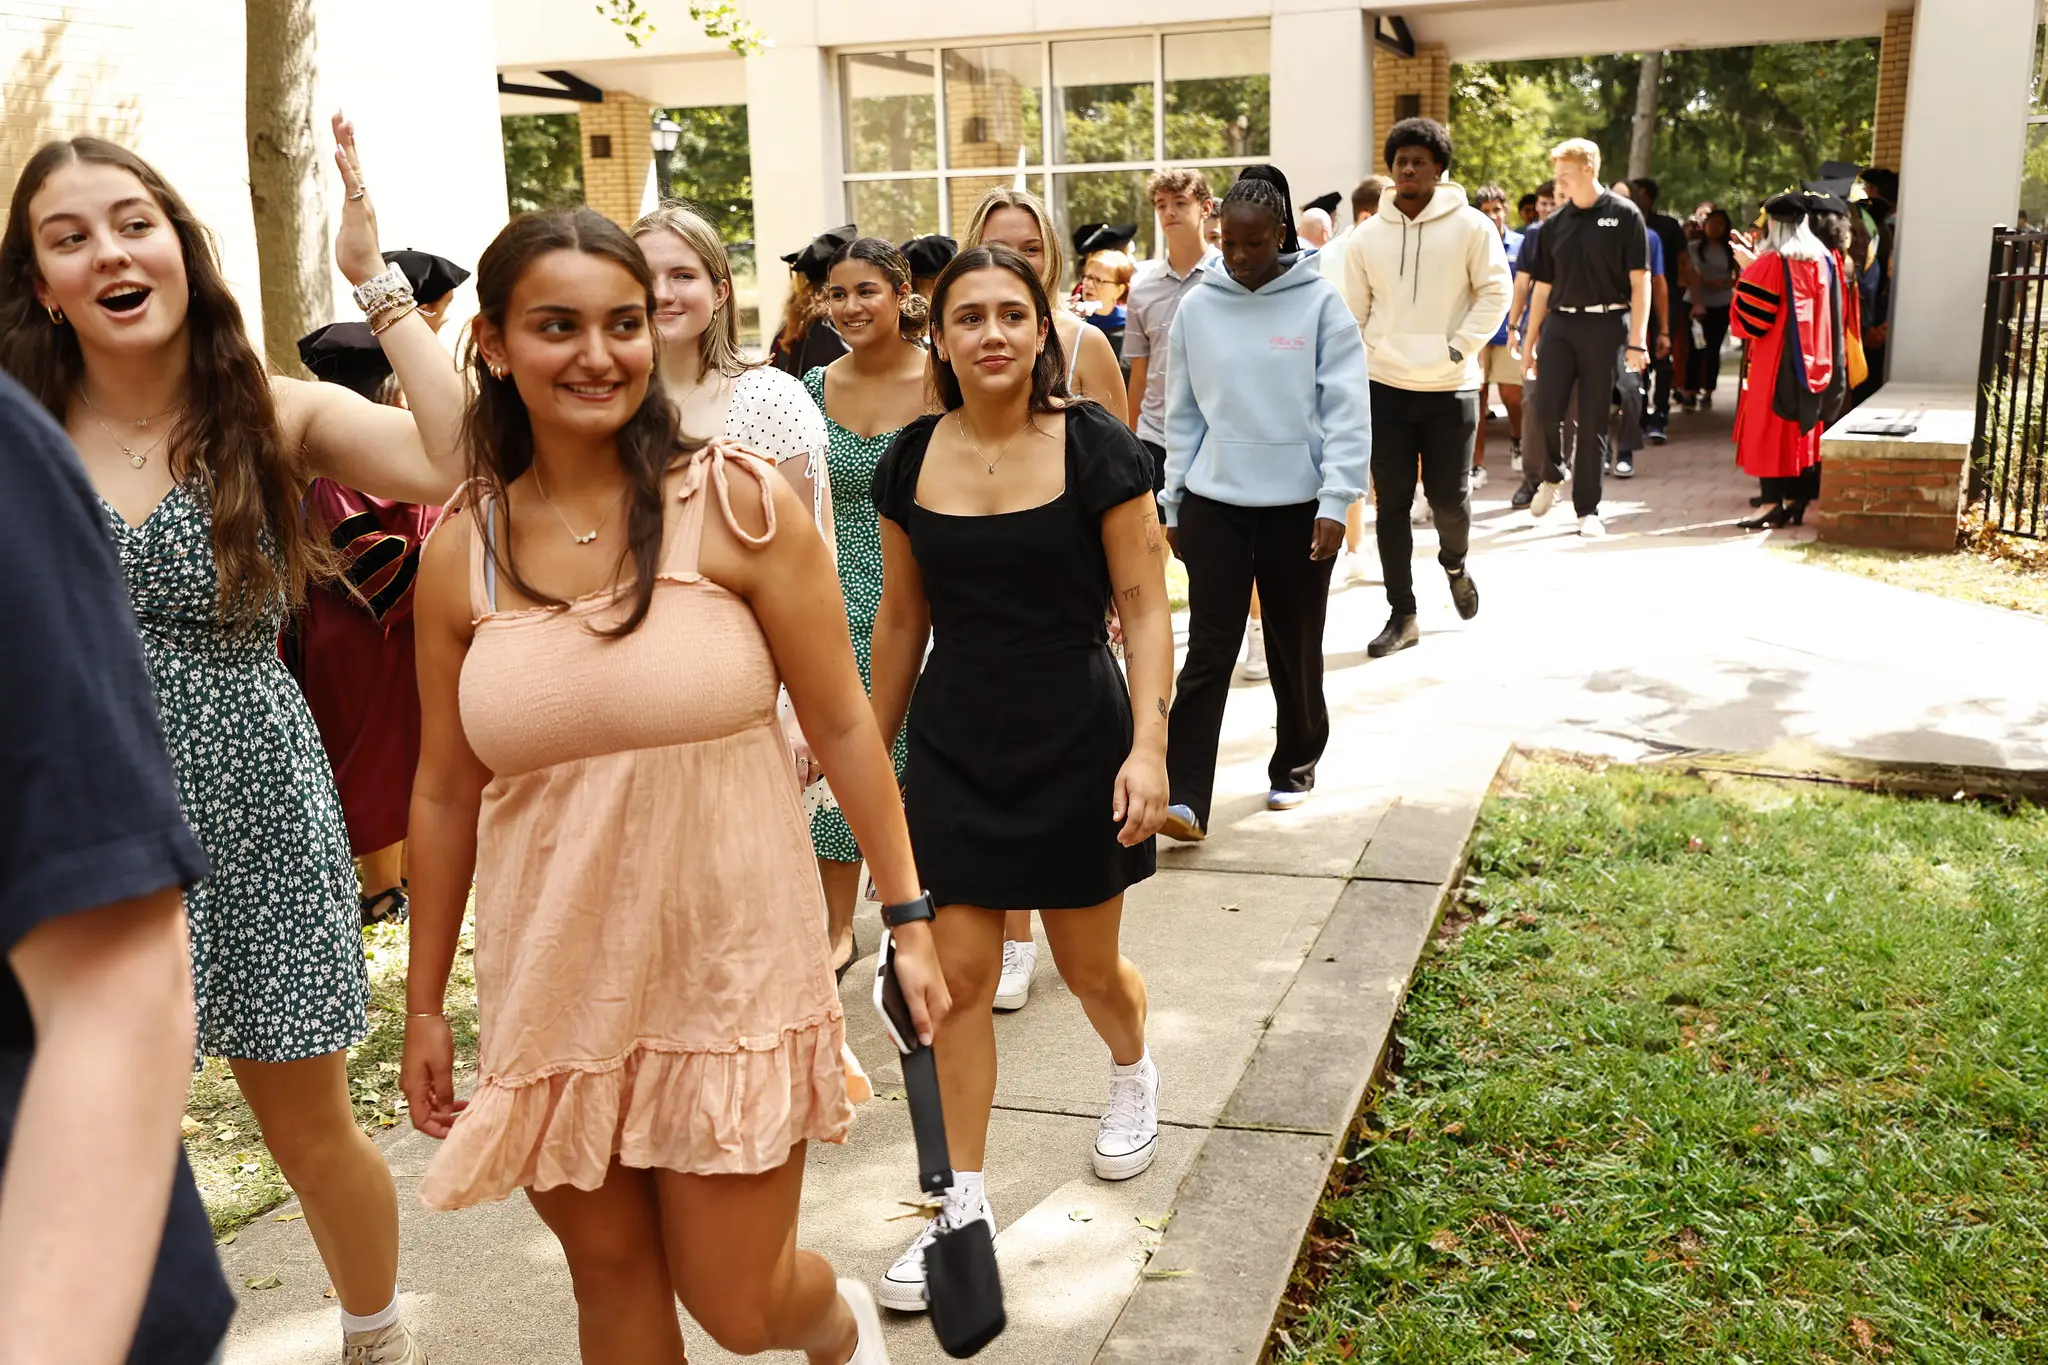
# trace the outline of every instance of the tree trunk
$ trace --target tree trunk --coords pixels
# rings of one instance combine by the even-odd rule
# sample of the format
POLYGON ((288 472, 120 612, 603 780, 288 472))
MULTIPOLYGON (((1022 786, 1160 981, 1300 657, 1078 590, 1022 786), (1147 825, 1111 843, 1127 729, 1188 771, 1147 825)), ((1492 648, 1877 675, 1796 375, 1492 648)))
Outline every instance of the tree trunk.
POLYGON ((1652 167, 1660 85, 1663 66, 1663 52, 1655 51, 1642 56, 1628 163, 1628 177, 1633 179, 1650 175, 1652 167))
POLYGON ((333 293, 319 149, 314 133, 315 31, 313 0, 245 0, 247 161, 258 256, 265 355, 274 372, 305 377, 297 352, 297 339, 331 319, 333 293))

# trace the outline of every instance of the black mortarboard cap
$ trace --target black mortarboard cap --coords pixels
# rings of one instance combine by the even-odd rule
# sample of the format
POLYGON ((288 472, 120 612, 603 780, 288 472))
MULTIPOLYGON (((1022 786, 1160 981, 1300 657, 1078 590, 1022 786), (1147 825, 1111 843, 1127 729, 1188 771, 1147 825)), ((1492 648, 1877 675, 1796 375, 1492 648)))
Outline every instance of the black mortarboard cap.
POLYGON ((1136 223, 1120 224, 1098 224, 1084 224, 1074 232, 1074 243, 1079 257, 1083 260, 1097 252, 1126 249, 1135 239, 1138 229, 1136 223))
POLYGON ((1764 212, 1769 217, 1780 221, 1795 222, 1806 218, 1810 208, 1807 195, 1803 192, 1788 192, 1771 197, 1764 205, 1764 212))
POLYGON ((1853 179, 1828 178, 1803 182, 1808 212, 1828 212, 1846 215, 1852 211, 1847 197, 1853 186, 1853 179))
POLYGON ((368 324, 361 322, 340 322, 321 327, 299 340, 298 349, 301 360, 318 379, 343 385, 374 401, 381 384, 392 372, 392 367, 368 324))
POLYGON ((934 233, 915 237, 902 244, 901 249, 914 278, 928 278, 937 276, 958 253, 958 242, 950 237, 934 233))
POLYGON ((781 257, 783 262, 815 284, 822 284, 827 277, 831 258, 839 248, 858 239, 859 233, 856 225, 848 224, 820 234, 801 250, 781 257))
POLYGON ((443 257, 407 248, 383 253, 384 262, 398 267, 410 283, 415 300, 423 304, 431 303, 452 292, 470 277, 469 271, 443 257))
POLYGON ((1325 214, 1335 215, 1342 199, 1339 192, 1333 191, 1322 195, 1311 201, 1304 206, 1304 212, 1309 209, 1321 209, 1325 214))

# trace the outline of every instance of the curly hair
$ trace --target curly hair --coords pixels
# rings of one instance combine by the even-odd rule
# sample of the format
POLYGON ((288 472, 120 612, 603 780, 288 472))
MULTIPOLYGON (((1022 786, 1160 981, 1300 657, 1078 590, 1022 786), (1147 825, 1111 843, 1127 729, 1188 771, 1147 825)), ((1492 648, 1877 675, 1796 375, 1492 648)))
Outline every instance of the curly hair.
POLYGON ((1406 147, 1420 147, 1429 153, 1443 174, 1452 169, 1453 147, 1450 131, 1437 121, 1424 117, 1412 117, 1395 123, 1388 133, 1383 150, 1384 161, 1391 170, 1396 152, 1406 147))

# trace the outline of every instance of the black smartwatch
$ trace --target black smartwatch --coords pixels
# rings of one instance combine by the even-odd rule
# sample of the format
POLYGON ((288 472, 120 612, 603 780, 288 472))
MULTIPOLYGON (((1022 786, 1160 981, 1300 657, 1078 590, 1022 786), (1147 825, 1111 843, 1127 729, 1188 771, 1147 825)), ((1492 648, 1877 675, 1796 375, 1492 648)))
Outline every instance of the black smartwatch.
POLYGON ((885 924, 892 928, 919 921, 929 921, 935 919, 935 907, 930 894, 927 890, 911 901, 883 906, 881 912, 885 924))

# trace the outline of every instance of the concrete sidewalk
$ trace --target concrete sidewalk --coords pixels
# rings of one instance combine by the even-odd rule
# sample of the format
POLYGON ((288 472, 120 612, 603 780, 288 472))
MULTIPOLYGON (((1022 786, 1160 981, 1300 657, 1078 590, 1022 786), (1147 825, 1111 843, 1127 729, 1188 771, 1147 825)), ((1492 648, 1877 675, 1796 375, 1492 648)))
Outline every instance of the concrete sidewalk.
MULTIPOLYGON (((1466 624, 1453 614, 1428 530, 1416 533, 1423 644, 1391 659, 1369 662, 1362 649, 1386 617, 1384 598, 1371 582, 1335 591, 1326 641, 1334 735, 1313 803, 1286 815, 1262 809, 1273 703, 1263 685, 1238 685, 1228 713, 1211 841, 1162 850, 1161 873, 1129 897, 1124 942, 1150 984, 1152 1047, 1162 1073, 1162 1153, 1152 1172, 1121 1186, 1093 1179, 1088 1151, 1107 1080, 1107 1056, 1044 956, 1030 1006, 998 1023, 1002 1070, 988 1162, 1011 1329, 980 1359, 1059 1365, 1105 1359, 1193 1359, 1158 1335, 1162 1323, 1196 1324, 1206 1302, 1232 1301, 1233 1322, 1203 1325, 1224 1358, 1254 1360, 1269 1321, 1195 1277, 1140 1281, 1160 1221, 1177 1204, 1234 1199, 1283 1231, 1305 1219, 1321 1177, 1258 1163, 1255 1123, 1236 1124, 1232 1098, 1263 1085, 1269 1038, 1315 1025, 1299 1013, 1353 1003, 1325 986, 1291 993, 1321 932, 1365 933, 1331 918, 1352 878, 1426 884, 1440 873, 1402 871, 1419 848, 1425 870, 1513 743, 1641 758, 1680 749, 1740 751, 1798 748, 1882 760, 2048 768, 2048 623, 1790 563, 1762 551, 1769 534, 1734 531, 1752 487, 1733 469, 1724 414, 1677 417, 1678 440, 1644 453, 1636 480, 1609 483, 1609 539, 1579 541, 1565 506, 1541 524, 1510 508, 1505 440, 1490 442, 1496 479, 1478 496, 1472 571, 1484 595, 1481 616, 1466 624)), ((575 1310, 558 1248, 521 1198, 457 1215, 429 1214, 411 1197, 432 1144, 410 1133, 388 1148, 401 1189, 402 1288, 437 1363, 575 1360, 575 1310)), ((845 992, 850 1037, 884 1097, 863 1109, 848 1144, 810 1153, 801 1238, 847 1274, 872 1280, 913 1235, 914 1152, 889 1053, 865 1003, 866 972, 856 968, 845 992)), ((261 1219, 222 1252, 234 1283, 276 1273, 283 1287, 244 1295, 227 1358, 235 1365, 333 1360, 336 1311, 303 1223, 261 1219)), ((921 1318, 892 1321, 889 1347, 898 1363, 943 1360, 921 1318)), ((1413 967, 1413 907, 1383 931, 1413 967)), ((727 1359, 691 1325, 692 1361, 727 1359)), ((859 932, 870 949, 879 929, 868 907, 859 932)))

